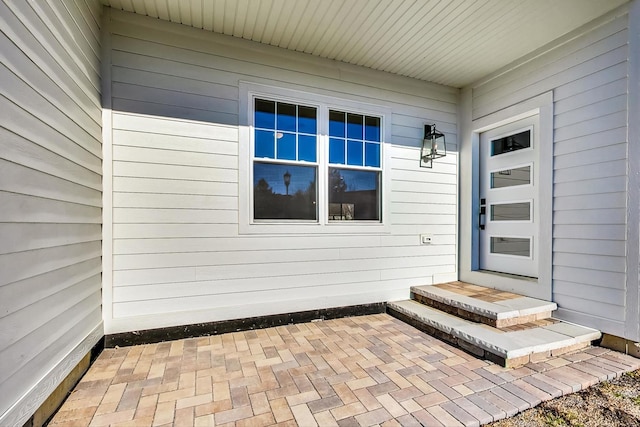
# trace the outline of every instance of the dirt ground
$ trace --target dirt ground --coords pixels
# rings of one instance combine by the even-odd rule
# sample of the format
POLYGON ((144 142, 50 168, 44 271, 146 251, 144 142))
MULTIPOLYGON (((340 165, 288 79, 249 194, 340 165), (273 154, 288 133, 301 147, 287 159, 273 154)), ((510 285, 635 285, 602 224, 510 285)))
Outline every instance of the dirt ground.
POLYGON ((565 426, 588 427, 607 427, 611 426, 630 427, 640 427, 640 370, 623 375, 613 380, 601 383, 579 392, 544 402, 536 407, 521 413, 511 418, 495 422, 488 425, 492 427, 561 427, 565 426))

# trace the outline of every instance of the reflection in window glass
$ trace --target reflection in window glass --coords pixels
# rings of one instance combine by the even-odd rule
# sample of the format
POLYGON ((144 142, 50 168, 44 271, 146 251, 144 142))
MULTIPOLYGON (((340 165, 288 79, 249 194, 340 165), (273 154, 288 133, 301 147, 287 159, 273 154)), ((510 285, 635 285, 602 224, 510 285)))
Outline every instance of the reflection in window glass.
POLYGON ((364 138, 363 133, 364 128, 363 127, 363 116, 355 114, 347 114, 347 138, 352 139, 357 139, 361 140, 364 138))
POLYGON ((503 170, 491 173, 491 188, 501 188, 531 184, 531 165, 512 169, 503 170))
POLYGON ((318 108, 294 103, 268 100, 255 98, 254 102, 253 133, 254 140, 252 166, 253 178, 253 219, 262 221, 277 220, 319 221, 319 211, 328 212, 328 221, 381 221, 382 118, 342 111, 328 110, 328 147, 319 147, 319 131, 327 128, 327 122, 322 125, 318 122, 318 108), (318 208, 318 190, 324 193, 322 198, 329 203, 318 208), (329 177, 319 185, 320 166, 329 177), (319 149, 328 149, 328 159, 319 156, 319 149), (332 165, 345 165, 341 168, 328 167, 332 165), (317 163, 324 158, 322 165, 317 163))
POLYGON ((531 130, 522 132, 497 139, 491 141, 491 156, 493 156, 515 151, 522 149, 529 148, 531 145, 531 130))
POLYGON ((284 160, 317 162, 317 108, 260 99, 255 99, 254 124, 255 128, 254 137, 254 152, 256 158, 267 158, 284 160))
POLYGON ((316 162, 316 137, 314 136, 298 135, 298 160, 312 162, 316 162))
POLYGON ((269 129, 275 129, 275 102, 271 101, 256 99, 255 106, 255 115, 254 124, 256 128, 269 129))
POLYGON ((255 157, 262 158, 275 158, 275 132, 271 131, 256 130, 255 135, 255 157))
POLYGON ((347 143, 347 164, 352 165, 363 165, 363 142, 359 141, 355 141, 349 140, 347 143))
POLYGON ((381 221, 380 208, 380 171, 353 170, 333 168, 329 168, 329 220, 333 221, 356 220, 372 220, 381 221))
POLYGON ((375 142, 381 142, 380 135, 380 118, 376 117, 365 117, 365 140, 375 142))
POLYGON ((287 160, 296 160, 296 135, 289 133, 278 133, 276 137, 277 137, 277 158, 287 160))
POLYGON ((345 140, 339 139, 331 138, 329 142, 329 163, 336 164, 345 164, 345 140))
POLYGON ((494 254, 498 254, 518 256, 527 257, 531 257, 531 250, 530 239, 526 238, 498 237, 491 237, 490 244, 490 252, 494 254))
POLYGON ((345 164, 353 166, 362 166, 379 168, 381 164, 381 118, 331 110, 329 114, 329 134, 330 138, 329 149, 329 163, 334 164, 345 164))
POLYGON ((254 162, 253 173, 254 199, 254 219, 278 219, 317 220, 317 168, 313 166, 300 166, 288 164, 278 164, 254 162))
POLYGON ((279 130, 295 132, 296 130, 296 105, 281 103, 277 103, 277 129, 279 130))
POLYGON ((298 132, 302 133, 311 134, 315 135, 317 133, 316 112, 316 108, 302 106, 298 106, 298 132))
POLYGON ((330 136, 335 137, 344 138, 346 135, 346 113, 334 111, 330 111, 329 118, 329 130, 330 136))
POLYGON ((522 202, 520 203, 515 203, 495 204, 491 205, 491 213, 490 217, 492 221, 531 221, 531 206, 530 202, 522 202))
POLYGON ((380 163, 380 144, 371 143, 367 142, 365 145, 365 166, 379 167, 380 163))

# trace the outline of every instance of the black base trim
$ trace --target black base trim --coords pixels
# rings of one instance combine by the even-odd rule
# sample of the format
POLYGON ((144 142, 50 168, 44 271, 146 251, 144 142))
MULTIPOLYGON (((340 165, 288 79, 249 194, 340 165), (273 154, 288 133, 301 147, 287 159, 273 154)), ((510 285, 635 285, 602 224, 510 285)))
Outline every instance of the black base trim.
POLYGON ((283 314, 246 318, 161 328, 113 334, 105 336, 104 343, 105 348, 112 348, 118 346, 126 346, 148 344, 173 340, 206 336, 278 326, 290 324, 309 322, 315 320, 322 320, 382 313, 386 313, 386 302, 314 310, 283 314))

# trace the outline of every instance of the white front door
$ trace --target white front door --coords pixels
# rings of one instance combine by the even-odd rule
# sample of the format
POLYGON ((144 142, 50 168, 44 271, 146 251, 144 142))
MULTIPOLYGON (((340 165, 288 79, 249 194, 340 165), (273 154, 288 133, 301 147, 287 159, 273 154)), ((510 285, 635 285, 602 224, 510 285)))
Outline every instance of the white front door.
POLYGON ((538 162, 539 138, 539 118, 537 115, 480 133, 480 213, 479 217, 480 235, 479 243, 480 269, 529 277, 538 277, 538 234, 539 220, 538 189, 537 183, 539 168, 538 162))

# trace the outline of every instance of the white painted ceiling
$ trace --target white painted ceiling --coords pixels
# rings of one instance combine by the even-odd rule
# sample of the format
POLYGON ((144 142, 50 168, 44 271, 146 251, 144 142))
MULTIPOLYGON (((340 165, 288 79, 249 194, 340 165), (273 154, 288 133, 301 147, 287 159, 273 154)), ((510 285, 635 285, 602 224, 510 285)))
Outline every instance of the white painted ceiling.
POLYGON ((627 0, 102 0, 104 4, 115 8, 232 36, 397 74, 456 87, 463 87, 495 71, 590 21, 627 2, 627 0))

